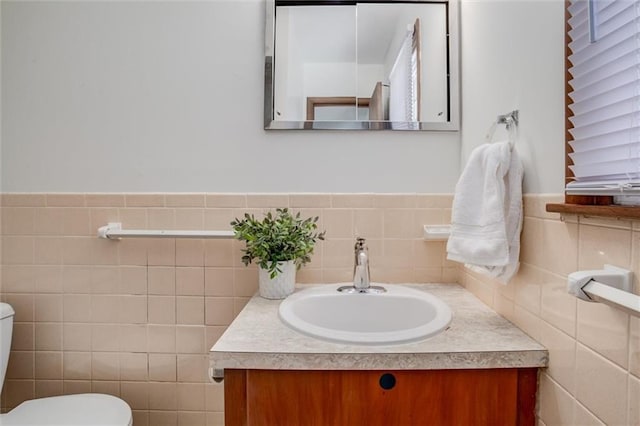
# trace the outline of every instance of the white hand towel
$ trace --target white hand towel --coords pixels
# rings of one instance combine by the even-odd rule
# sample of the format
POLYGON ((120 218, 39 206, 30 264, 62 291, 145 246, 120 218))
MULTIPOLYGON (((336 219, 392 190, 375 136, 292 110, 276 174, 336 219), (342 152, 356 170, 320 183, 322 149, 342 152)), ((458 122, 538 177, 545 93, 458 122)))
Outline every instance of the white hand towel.
POLYGON ((476 270, 494 277, 505 283, 517 272, 519 255, 519 238, 522 222, 522 184, 523 168, 516 151, 512 151, 508 142, 481 145, 473 151, 456 187, 453 204, 451 232, 447 246, 448 259, 464 263, 476 270))

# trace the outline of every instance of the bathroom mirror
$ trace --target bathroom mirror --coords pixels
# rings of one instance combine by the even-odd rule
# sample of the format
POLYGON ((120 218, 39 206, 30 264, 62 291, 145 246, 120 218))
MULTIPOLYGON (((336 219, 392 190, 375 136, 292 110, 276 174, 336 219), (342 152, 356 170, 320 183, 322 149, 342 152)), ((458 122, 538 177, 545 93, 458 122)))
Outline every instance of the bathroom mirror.
POLYGON ((308 0, 267 0, 266 28, 264 129, 341 129, 364 130, 435 130, 452 131, 459 130, 458 13, 456 0, 417 1, 370 0, 351 1, 308 0))

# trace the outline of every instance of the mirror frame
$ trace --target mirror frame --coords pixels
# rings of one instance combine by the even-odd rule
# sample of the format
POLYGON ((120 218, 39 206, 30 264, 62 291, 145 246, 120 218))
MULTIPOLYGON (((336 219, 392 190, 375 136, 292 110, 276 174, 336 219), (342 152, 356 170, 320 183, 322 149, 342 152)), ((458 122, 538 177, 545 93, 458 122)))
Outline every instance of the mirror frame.
MULTIPOLYGON (((460 127, 460 88, 459 9, 458 0, 402 0, 402 3, 441 3, 447 5, 448 27, 448 36, 449 93, 450 121, 444 122, 408 122, 374 121, 292 121, 274 120, 274 76, 275 22, 276 9, 275 0, 266 0, 265 51, 264 118, 264 130, 401 130, 424 131, 458 131, 460 127)), ((345 4, 356 4, 355 0, 346 0, 345 4)), ((327 4, 334 4, 343 2, 329 0, 327 4)), ((381 0, 371 0, 372 3, 381 3, 381 0)), ((357 0, 361 3, 367 3, 367 0, 357 0)), ((388 0, 390 4, 394 0, 388 0)), ((312 2, 316 4, 321 2, 312 2)))

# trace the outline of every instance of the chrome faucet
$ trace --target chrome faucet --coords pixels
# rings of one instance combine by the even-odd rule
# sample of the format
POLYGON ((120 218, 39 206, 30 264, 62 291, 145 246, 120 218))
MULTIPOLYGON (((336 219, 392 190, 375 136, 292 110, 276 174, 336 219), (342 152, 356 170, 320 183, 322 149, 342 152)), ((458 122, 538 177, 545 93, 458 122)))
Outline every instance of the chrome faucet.
POLYGON ((353 287, 358 290, 370 288, 370 275, 369 264, 368 249, 365 243, 365 238, 357 238, 354 248, 355 255, 354 264, 354 268, 353 287))
POLYGON ((354 247, 354 269, 353 286, 340 286, 337 291, 349 293, 382 293, 387 291, 383 287, 370 285, 369 257, 365 239, 358 237, 354 247))

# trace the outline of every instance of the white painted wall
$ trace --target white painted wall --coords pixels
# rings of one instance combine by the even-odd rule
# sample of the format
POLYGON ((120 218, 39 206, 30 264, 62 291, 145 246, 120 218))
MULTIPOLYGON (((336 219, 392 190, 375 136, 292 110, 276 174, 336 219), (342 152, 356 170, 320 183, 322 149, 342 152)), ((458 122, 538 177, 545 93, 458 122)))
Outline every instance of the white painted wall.
MULTIPOLYGON (((564 8, 562 0, 463 0, 461 4, 462 124, 462 148, 464 165, 472 149, 484 141, 484 136, 496 115, 519 109, 521 118, 520 135, 517 148, 525 166, 524 189, 530 193, 563 193, 564 171, 564 8)), ((506 131, 496 133, 497 138, 506 137, 506 131)))
POLYGON ((227 0, 166 2, 153 0, 137 2, 90 1, 72 2, 44 2, 2 1, 2 48, 3 70, 2 189, 6 191, 120 191, 383 192, 451 192, 459 173, 459 135, 455 133, 318 131, 264 131, 263 126, 264 19, 265 5, 262 0, 227 0))
MULTIPOLYGON (((164 2, 152 0, 142 2, 2 2, 2 190, 7 192, 68 191, 118 191, 383 192, 452 192, 458 176, 461 154, 458 134, 431 132, 263 131, 263 80, 264 4, 262 0, 217 0, 194 2, 164 2)), ((463 161, 482 138, 495 115, 519 107, 522 117, 520 150, 526 165, 525 185, 528 192, 560 192, 562 185, 563 143, 562 0, 462 0, 462 135, 463 161)))

